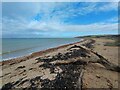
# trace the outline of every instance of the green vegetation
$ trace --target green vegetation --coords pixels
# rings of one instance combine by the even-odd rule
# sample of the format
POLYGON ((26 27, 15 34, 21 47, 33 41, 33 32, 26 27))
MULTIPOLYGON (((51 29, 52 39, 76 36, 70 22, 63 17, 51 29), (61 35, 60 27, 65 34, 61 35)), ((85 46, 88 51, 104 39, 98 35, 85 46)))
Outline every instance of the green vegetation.
POLYGON ((75 38, 103 38, 115 40, 114 39, 116 40, 120 38, 120 35, 91 35, 87 36, 79 36, 75 38))
POLYGON ((114 40, 114 42, 110 42, 103 44, 106 46, 120 46, 120 40, 119 42, 120 35, 91 35, 87 36, 79 36, 75 38, 101 38, 114 40))
POLYGON ((115 40, 115 42, 111 42, 110 44, 110 42, 103 45, 106 46, 120 46, 120 44, 119 40, 115 40))

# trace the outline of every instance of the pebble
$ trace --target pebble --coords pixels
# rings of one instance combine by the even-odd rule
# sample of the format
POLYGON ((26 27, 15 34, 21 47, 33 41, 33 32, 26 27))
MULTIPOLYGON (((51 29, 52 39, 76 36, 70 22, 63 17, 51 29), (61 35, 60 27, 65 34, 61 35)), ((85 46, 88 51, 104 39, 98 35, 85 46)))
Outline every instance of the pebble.
POLYGON ((99 78, 101 77, 97 74, 96 77, 99 78))

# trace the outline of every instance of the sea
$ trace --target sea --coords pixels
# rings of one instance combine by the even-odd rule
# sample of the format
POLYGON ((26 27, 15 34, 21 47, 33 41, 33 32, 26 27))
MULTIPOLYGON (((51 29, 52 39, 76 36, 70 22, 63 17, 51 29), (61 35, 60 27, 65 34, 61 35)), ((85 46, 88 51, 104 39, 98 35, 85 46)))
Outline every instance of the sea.
POLYGON ((0 52, 0 55, 1 61, 7 60, 19 57, 28 55, 33 53, 36 52, 43 50, 44 50, 55 47, 63 45, 72 43, 80 41, 80 38, 6 38, 2 39, 2 52, 0 52))

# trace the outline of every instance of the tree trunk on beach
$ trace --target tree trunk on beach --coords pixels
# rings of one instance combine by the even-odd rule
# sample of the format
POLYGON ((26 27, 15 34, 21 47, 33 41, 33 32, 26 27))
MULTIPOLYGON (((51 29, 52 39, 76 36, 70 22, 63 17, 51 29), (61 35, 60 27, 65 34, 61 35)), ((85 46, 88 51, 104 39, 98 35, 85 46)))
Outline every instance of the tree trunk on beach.
POLYGON ((94 60, 89 60, 91 61, 86 60, 81 57, 75 58, 71 58, 68 60, 58 60, 50 62, 49 63, 53 65, 64 65, 73 64, 78 65, 78 64, 82 65, 86 65, 90 63, 98 63, 102 65, 107 69, 113 71, 115 71, 120 72, 120 66, 118 66, 110 62, 103 56, 94 51, 87 48, 83 46, 79 46, 75 45, 72 47, 68 49, 77 48, 79 48, 83 50, 84 50, 90 54, 91 53, 92 53, 98 57, 100 59, 94 60))
POLYGON ((94 54, 99 57, 99 60, 94 61, 90 61, 87 63, 91 62, 89 63, 100 63, 101 64, 109 70, 120 72, 120 66, 118 66, 110 62, 103 56, 94 51, 82 46, 78 46, 76 45, 68 49, 75 48, 80 48, 86 51, 94 54))

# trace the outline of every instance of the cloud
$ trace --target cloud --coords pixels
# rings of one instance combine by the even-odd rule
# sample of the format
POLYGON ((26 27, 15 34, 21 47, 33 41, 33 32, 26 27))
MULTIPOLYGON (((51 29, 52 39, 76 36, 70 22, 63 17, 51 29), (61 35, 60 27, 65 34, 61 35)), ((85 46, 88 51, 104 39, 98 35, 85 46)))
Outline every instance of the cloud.
POLYGON ((113 10, 117 12, 117 4, 115 3, 73 3, 27 3, 23 2, 25 3, 3 3, 2 10, 2 16, 3 14, 2 21, 2 27, 3 25, 2 31, 3 37, 71 37, 69 36, 73 37, 79 34, 85 35, 94 33, 95 32, 101 34, 103 29, 105 33, 109 33, 114 32, 112 33, 117 33, 118 28, 117 27, 116 17, 112 18, 111 19, 99 22, 87 24, 88 25, 84 25, 78 24, 80 25, 74 24, 74 25, 66 23, 65 20, 65 19, 69 19, 73 17, 78 17, 86 15, 88 15, 91 13, 106 12, 113 11, 113 10))
POLYGON ((117 12, 118 8, 118 3, 116 2, 111 2, 113 3, 108 3, 104 5, 103 6, 98 8, 98 11, 105 11, 116 10, 117 12))
POLYGON ((15 3, 3 3, 2 6, 2 11, 3 17, 17 18, 21 18, 22 17, 31 19, 34 15, 38 14, 38 13, 43 15, 42 19, 45 20, 62 18, 66 18, 72 16, 79 15, 83 15, 88 14, 92 12, 97 12, 104 11, 115 10, 119 9, 116 7, 118 7, 118 3, 114 2, 104 3, 106 4, 102 3, 98 3, 94 2, 90 3, 81 3, 77 2, 71 3, 54 3, 56 2, 47 3, 41 2, 43 3, 26 3, 28 2, 21 3, 17 3, 13 2, 15 3), (100 4, 102 5, 99 5, 100 4))
POLYGON ((116 23, 106 23, 102 22, 100 23, 96 23, 84 25, 68 25, 56 23, 51 22, 47 23, 46 22, 42 23, 44 22, 39 22, 37 21, 20 23, 19 21, 17 22, 18 21, 8 20, 7 22, 7 19, 5 23, 4 21, 5 26, 3 26, 3 36, 6 37, 10 36, 15 37, 32 37, 30 36, 35 37, 68 37, 72 36, 70 37, 76 37, 74 36, 81 34, 79 35, 83 34, 81 35, 94 34, 96 31, 96 34, 102 34, 104 31, 104 35, 106 33, 111 33, 109 32, 116 33, 117 35, 118 29, 118 24, 116 23), (64 35, 65 34, 67 35, 64 35))
POLYGON ((14 0, 2 0, 2 2, 119 2, 119 0, 43 0, 45 1, 41 0, 35 0, 37 1, 31 0, 16 0, 18 1, 14 0))

